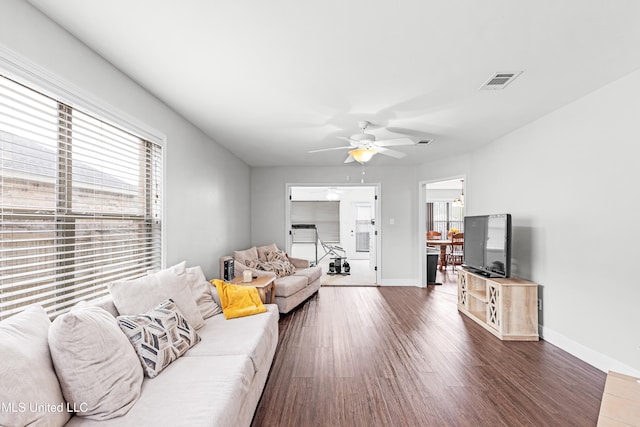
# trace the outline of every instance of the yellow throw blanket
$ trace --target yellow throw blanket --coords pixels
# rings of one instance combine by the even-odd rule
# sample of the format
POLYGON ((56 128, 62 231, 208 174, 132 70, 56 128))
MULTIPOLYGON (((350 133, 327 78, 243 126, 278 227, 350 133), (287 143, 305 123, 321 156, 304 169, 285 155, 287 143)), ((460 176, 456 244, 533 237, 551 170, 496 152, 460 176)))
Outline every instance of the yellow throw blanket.
POLYGON ((266 312, 267 310, 261 300, 258 292, 255 287, 230 284, 218 279, 214 279, 210 282, 216 286, 221 302, 223 313, 226 319, 230 319, 240 317, 266 312))

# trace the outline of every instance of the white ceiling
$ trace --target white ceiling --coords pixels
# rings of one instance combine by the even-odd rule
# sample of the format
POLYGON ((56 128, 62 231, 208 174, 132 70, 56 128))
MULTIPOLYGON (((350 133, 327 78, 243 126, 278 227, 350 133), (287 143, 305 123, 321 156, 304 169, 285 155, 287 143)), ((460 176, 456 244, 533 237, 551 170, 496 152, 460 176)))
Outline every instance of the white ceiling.
POLYGON ((367 120, 378 126, 371 131, 378 139, 399 136, 383 128, 410 129, 411 138, 436 138, 432 144, 397 148, 409 155, 400 160, 378 155, 369 163, 379 165, 419 164, 464 152, 491 141, 640 67, 640 2, 633 0, 551 0, 533 1, 491 0, 358 0, 326 1, 274 0, 120 0, 98 1, 76 0, 28 0, 142 86, 252 166, 307 165, 341 165, 347 150, 308 154, 309 150, 342 146, 337 137, 358 133, 357 120, 367 120), (477 90, 495 72, 523 70, 523 74, 502 91, 477 90))

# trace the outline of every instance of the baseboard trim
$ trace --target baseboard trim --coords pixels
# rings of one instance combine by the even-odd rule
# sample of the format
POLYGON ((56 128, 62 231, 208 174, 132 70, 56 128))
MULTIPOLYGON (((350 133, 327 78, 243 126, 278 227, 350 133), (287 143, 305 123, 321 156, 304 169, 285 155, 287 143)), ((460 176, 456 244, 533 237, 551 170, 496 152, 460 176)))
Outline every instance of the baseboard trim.
POLYGON ((539 325, 539 329, 540 337, 546 341, 556 346, 578 358, 600 370, 606 373, 610 370, 637 377, 640 377, 640 371, 637 370, 619 361, 601 353, 583 345, 557 332, 550 328, 539 325))

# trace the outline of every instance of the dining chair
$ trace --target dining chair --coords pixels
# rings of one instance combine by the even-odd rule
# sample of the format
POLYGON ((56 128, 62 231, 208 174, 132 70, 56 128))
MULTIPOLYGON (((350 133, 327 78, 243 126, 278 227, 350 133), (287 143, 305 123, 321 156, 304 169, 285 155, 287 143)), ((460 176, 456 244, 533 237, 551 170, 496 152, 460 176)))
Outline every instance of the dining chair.
POLYGON ((456 265, 460 265, 463 263, 464 251, 464 233, 460 232, 461 233, 455 233, 451 235, 451 250, 448 256, 447 265, 451 265, 454 270, 456 265))
POLYGON ((427 232, 426 235, 427 240, 440 240, 442 235, 442 233, 438 231, 432 230, 431 230, 427 232))

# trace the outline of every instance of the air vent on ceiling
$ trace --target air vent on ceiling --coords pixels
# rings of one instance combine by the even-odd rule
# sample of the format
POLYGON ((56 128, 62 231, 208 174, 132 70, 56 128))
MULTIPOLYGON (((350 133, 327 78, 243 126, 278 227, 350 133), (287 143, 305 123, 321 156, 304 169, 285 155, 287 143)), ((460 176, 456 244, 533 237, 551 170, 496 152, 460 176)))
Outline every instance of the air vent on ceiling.
POLYGON ((522 73, 522 71, 518 71, 516 72, 500 72, 493 75, 481 86, 480 90, 490 90, 503 89, 522 73))
POLYGON ((431 143, 435 140, 433 139, 422 139, 417 142, 417 144, 426 145, 431 143))

